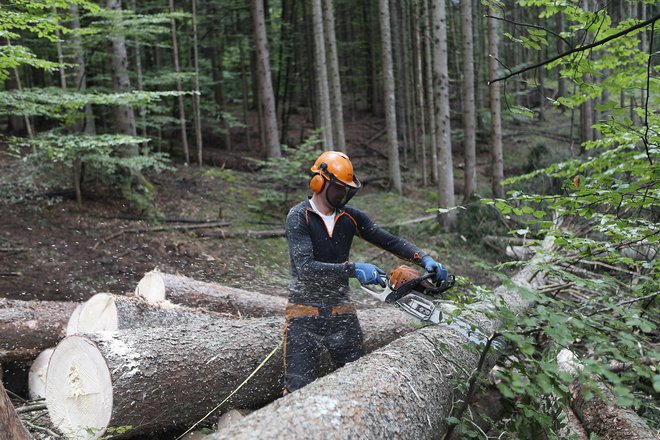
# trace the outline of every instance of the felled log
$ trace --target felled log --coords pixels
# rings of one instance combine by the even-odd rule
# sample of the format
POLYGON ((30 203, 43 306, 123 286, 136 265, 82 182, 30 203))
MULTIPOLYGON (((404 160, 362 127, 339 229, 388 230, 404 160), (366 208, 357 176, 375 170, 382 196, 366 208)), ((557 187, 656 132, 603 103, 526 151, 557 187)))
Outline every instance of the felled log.
POLYGON ((55 346, 59 340, 64 337, 67 320, 77 304, 72 302, 38 301, 28 301, 0 299, 0 353, 0 362, 27 361, 36 358, 40 352, 47 348, 55 346))
POLYGON ((30 399, 33 400, 40 399, 45 397, 46 379, 47 370, 50 358, 55 348, 48 348, 40 353, 33 362, 28 373, 28 394, 30 399))
POLYGON ((160 301, 156 303, 149 303, 145 299, 105 293, 100 293, 93 296, 83 304, 78 314, 76 326, 78 333, 91 333, 101 331, 111 331, 129 328, 167 326, 188 323, 196 323, 211 322, 218 319, 225 319, 234 317, 226 313, 206 312, 202 310, 173 304, 168 301, 160 301))
POLYGON ((588 432, 597 434, 602 440, 616 440, 620 439, 633 440, 657 440, 660 436, 660 432, 649 427, 647 423, 632 409, 622 407, 616 404, 616 398, 609 388, 601 383, 597 384, 601 396, 596 395, 590 400, 584 399, 585 384, 574 383, 571 389, 573 396, 571 400, 571 407, 588 432))
MULTIPOLYGON (((634 440, 650 440, 660 438, 660 433, 650 428, 644 420, 631 409, 618 406, 614 395, 606 385, 599 381, 595 381, 596 392, 592 392, 593 398, 587 400, 585 397, 586 385, 575 380, 570 386, 571 396, 570 406, 582 425, 588 432, 597 434, 601 438, 605 440, 615 440, 619 439, 634 440)), ((574 353, 567 349, 562 349, 557 356, 557 361, 560 371, 565 371, 576 377, 583 366, 574 353)))
MULTIPOLYGON (((213 283, 198 281, 184 276, 161 273, 160 276, 164 284, 167 299, 174 303, 191 307, 202 308, 210 311, 231 313, 244 317, 283 316, 286 304, 286 298, 257 293, 213 283)), ((141 295, 146 290, 140 290, 141 295)))
POLYGON ((0 380, 0 438, 10 440, 32 440, 33 438, 24 426, 16 413, 13 405, 6 392, 0 380))
MULTIPOLYGON (((479 365, 481 349, 478 335, 470 334, 470 328, 457 321, 427 327, 407 335, 372 353, 253 413, 222 431, 209 436, 208 440, 231 439, 297 439, 308 438, 311 433, 323 433, 323 439, 361 438, 440 439, 447 428, 447 419, 456 405, 465 399, 464 392, 454 384, 467 382, 479 365)), ((469 306, 468 319, 487 336, 501 325, 493 315, 492 303, 476 303, 469 306)), ((521 312, 532 304, 519 296, 517 289, 501 286, 493 292, 493 301, 502 301, 514 312, 521 312)), ((543 277, 536 267, 530 265, 521 270, 511 281, 528 289, 542 286, 543 277)), ((481 368, 488 369, 494 362, 495 356, 489 356, 481 368)), ((534 263, 544 262, 548 258, 540 254, 533 259, 534 263)), ((544 247, 550 248, 552 242, 549 238, 544 247)))
MULTIPOLYGON (((90 427, 99 437, 110 427, 132 426, 131 435, 164 427, 192 425, 234 391, 282 340, 283 318, 256 318, 230 321, 225 320, 199 325, 192 324, 152 329, 142 328, 112 332, 68 336, 57 346, 51 358, 46 389, 46 401, 51 419, 58 429, 73 438, 85 438, 90 427)), ((283 371, 281 349, 277 349, 269 361, 222 408, 258 407, 281 395, 283 371)), ((372 350, 413 329, 411 321, 395 309, 387 308, 359 312, 365 335, 365 348, 372 350)))

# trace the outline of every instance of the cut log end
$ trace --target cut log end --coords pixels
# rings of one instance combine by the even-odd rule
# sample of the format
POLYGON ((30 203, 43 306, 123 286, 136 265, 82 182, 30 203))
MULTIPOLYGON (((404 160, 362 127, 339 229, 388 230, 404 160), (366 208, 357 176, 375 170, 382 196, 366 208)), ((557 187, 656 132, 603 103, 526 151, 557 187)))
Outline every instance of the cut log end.
POLYGON ((85 337, 75 335, 66 338, 58 345, 52 354, 47 373, 48 379, 46 386, 46 399, 49 415, 56 428, 70 438, 83 439, 95 439, 103 435, 107 429, 111 418, 113 403, 113 396, 111 375, 103 356, 97 346, 85 337))
POLYGON ((139 297, 141 297, 152 303, 163 301, 166 299, 166 293, 164 281, 160 273, 156 270, 148 272, 139 282, 134 293, 139 297))
POLYGON ((72 313, 67 323, 65 336, 69 336, 78 333, 78 325, 81 308, 84 307, 82 303, 77 305, 77 306, 72 313))
POLYGON ((95 295, 87 301, 79 311, 78 324, 77 333, 89 333, 99 331, 110 331, 117 330, 119 325, 117 309, 114 295, 107 293, 100 293, 95 295))
POLYGON ((30 399, 34 400, 44 398, 46 394, 46 377, 48 365, 52 354, 54 350, 53 348, 49 348, 39 354, 32 364, 28 374, 28 392, 30 399))

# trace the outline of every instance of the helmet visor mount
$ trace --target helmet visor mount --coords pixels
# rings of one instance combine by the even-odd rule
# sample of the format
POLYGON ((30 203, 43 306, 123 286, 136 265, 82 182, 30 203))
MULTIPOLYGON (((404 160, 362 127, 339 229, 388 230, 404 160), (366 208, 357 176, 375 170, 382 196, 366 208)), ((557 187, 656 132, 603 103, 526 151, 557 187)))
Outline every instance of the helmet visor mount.
POLYGON ((336 209, 341 209, 348 203, 361 187, 361 184, 355 176, 353 179, 353 185, 350 185, 338 179, 326 168, 323 171, 322 175, 329 181, 327 185, 326 198, 329 204, 336 209))

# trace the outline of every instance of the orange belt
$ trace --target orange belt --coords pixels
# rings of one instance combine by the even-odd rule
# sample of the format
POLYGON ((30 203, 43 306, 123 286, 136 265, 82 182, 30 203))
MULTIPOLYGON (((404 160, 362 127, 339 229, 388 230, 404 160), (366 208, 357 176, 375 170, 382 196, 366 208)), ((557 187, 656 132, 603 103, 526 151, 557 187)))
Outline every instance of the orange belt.
MULTIPOLYGON (((321 315, 319 307, 297 304, 288 304, 285 311, 285 318, 290 319, 298 317, 311 316, 317 316, 321 315)), ((331 310, 331 315, 348 314, 356 314, 356 308, 354 303, 345 303, 335 306, 333 306, 331 310)))

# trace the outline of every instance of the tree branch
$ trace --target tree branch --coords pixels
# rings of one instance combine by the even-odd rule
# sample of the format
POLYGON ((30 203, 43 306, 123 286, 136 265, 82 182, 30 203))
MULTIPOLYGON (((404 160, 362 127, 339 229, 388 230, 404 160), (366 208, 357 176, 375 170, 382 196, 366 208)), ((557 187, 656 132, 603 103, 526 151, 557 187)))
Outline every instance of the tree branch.
POLYGON ((566 39, 553 31, 538 25, 516 22, 512 20, 501 17, 489 15, 485 15, 484 18, 490 18, 503 21, 517 26, 528 27, 545 31, 556 37, 560 39, 572 50, 574 49, 573 45, 566 39))
POLYGON ((548 64, 572 54, 585 51, 604 44, 650 24, 653 24, 660 19, 660 14, 659 14, 643 22, 637 24, 617 33, 603 39, 587 45, 569 50, 553 57, 542 61, 533 65, 517 70, 505 76, 489 81, 488 85, 508 79, 514 76, 537 68, 548 64))

